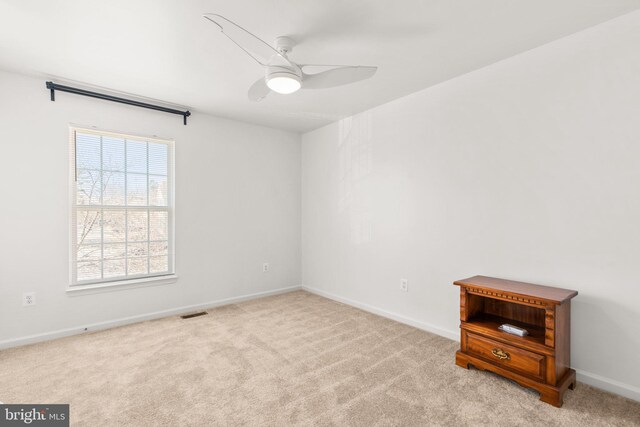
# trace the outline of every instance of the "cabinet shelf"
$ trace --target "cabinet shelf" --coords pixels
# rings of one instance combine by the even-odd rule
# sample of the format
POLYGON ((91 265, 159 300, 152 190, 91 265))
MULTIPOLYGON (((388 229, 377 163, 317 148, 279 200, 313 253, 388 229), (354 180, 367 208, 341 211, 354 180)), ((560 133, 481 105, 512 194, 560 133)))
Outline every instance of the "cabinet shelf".
POLYGON ((540 326, 522 322, 503 317, 485 313, 478 313, 466 322, 463 322, 462 328, 466 329, 495 338, 518 343, 525 347, 529 347, 539 351, 549 352, 545 347, 545 328, 540 326), (530 333, 526 336, 522 337, 504 332, 497 328, 506 323, 525 329, 530 333))

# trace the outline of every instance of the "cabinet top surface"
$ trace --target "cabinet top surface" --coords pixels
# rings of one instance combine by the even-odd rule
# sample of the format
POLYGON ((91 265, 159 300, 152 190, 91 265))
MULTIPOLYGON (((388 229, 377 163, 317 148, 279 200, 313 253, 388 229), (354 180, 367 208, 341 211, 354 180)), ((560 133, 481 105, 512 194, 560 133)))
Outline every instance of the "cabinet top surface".
POLYGON ((579 292, 572 290, 559 288, 533 284, 483 276, 475 276, 469 278, 455 281, 454 285, 469 287, 479 287, 487 290, 491 289, 519 295, 532 297, 535 299, 545 300, 560 304, 576 296, 579 292))

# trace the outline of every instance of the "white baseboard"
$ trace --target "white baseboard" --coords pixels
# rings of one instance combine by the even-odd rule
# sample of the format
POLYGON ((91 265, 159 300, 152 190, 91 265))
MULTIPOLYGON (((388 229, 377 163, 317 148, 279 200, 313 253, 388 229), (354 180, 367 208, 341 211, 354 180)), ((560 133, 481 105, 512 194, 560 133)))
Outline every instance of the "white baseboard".
MULTIPOLYGON (((382 309, 317 289, 302 285, 302 289, 314 294, 336 301, 361 309, 365 311, 385 317, 450 339, 458 342, 460 338, 458 331, 453 331, 382 309)), ((622 396, 636 401, 640 401, 640 388, 579 369, 575 369, 577 374, 577 380, 580 382, 608 392, 622 396)))
POLYGON ((112 320, 38 334, 23 337, 0 341, 0 350, 70 336, 92 331, 102 330, 134 323, 182 314, 194 311, 226 305, 259 298, 274 295, 286 293, 301 289, 301 285, 283 288, 219 300, 198 304, 180 307, 112 320))
POLYGON ((438 327, 434 325, 414 319, 363 303, 359 302, 317 289, 307 287, 303 285, 302 289, 314 294, 336 301, 361 309, 365 311, 409 325, 453 340, 459 341, 459 331, 453 331, 438 327))
POLYGON ((640 402, 640 388, 595 374, 579 369, 575 368, 578 381, 602 390, 622 396, 626 398, 640 402))

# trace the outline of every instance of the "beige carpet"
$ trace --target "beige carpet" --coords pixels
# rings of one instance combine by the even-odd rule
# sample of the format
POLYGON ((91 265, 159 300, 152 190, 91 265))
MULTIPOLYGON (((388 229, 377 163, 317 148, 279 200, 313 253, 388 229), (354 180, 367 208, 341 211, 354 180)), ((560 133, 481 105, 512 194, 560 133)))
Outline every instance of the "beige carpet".
POLYGON ((536 393, 489 373, 459 368, 454 364, 455 342, 301 291, 213 309, 206 316, 186 320, 172 317, 0 352, 0 401, 7 403, 70 403, 72 425, 104 426, 303 425, 352 425, 479 426, 558 425, 567 426, 640 426, 640 404, 579 384, 577 390, 568 392, 561 410, 539 401, 536 393))

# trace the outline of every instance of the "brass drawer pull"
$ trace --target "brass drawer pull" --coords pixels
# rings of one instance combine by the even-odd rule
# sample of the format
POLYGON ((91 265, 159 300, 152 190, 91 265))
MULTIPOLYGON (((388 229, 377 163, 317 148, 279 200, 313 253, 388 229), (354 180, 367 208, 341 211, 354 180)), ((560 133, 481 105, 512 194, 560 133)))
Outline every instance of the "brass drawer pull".
POLYGON ((509 353, 506 352, 501 349, 494 348, 492 351, 492 354, 496 357, 501 360, 510 360, 510 356, 509 353))

